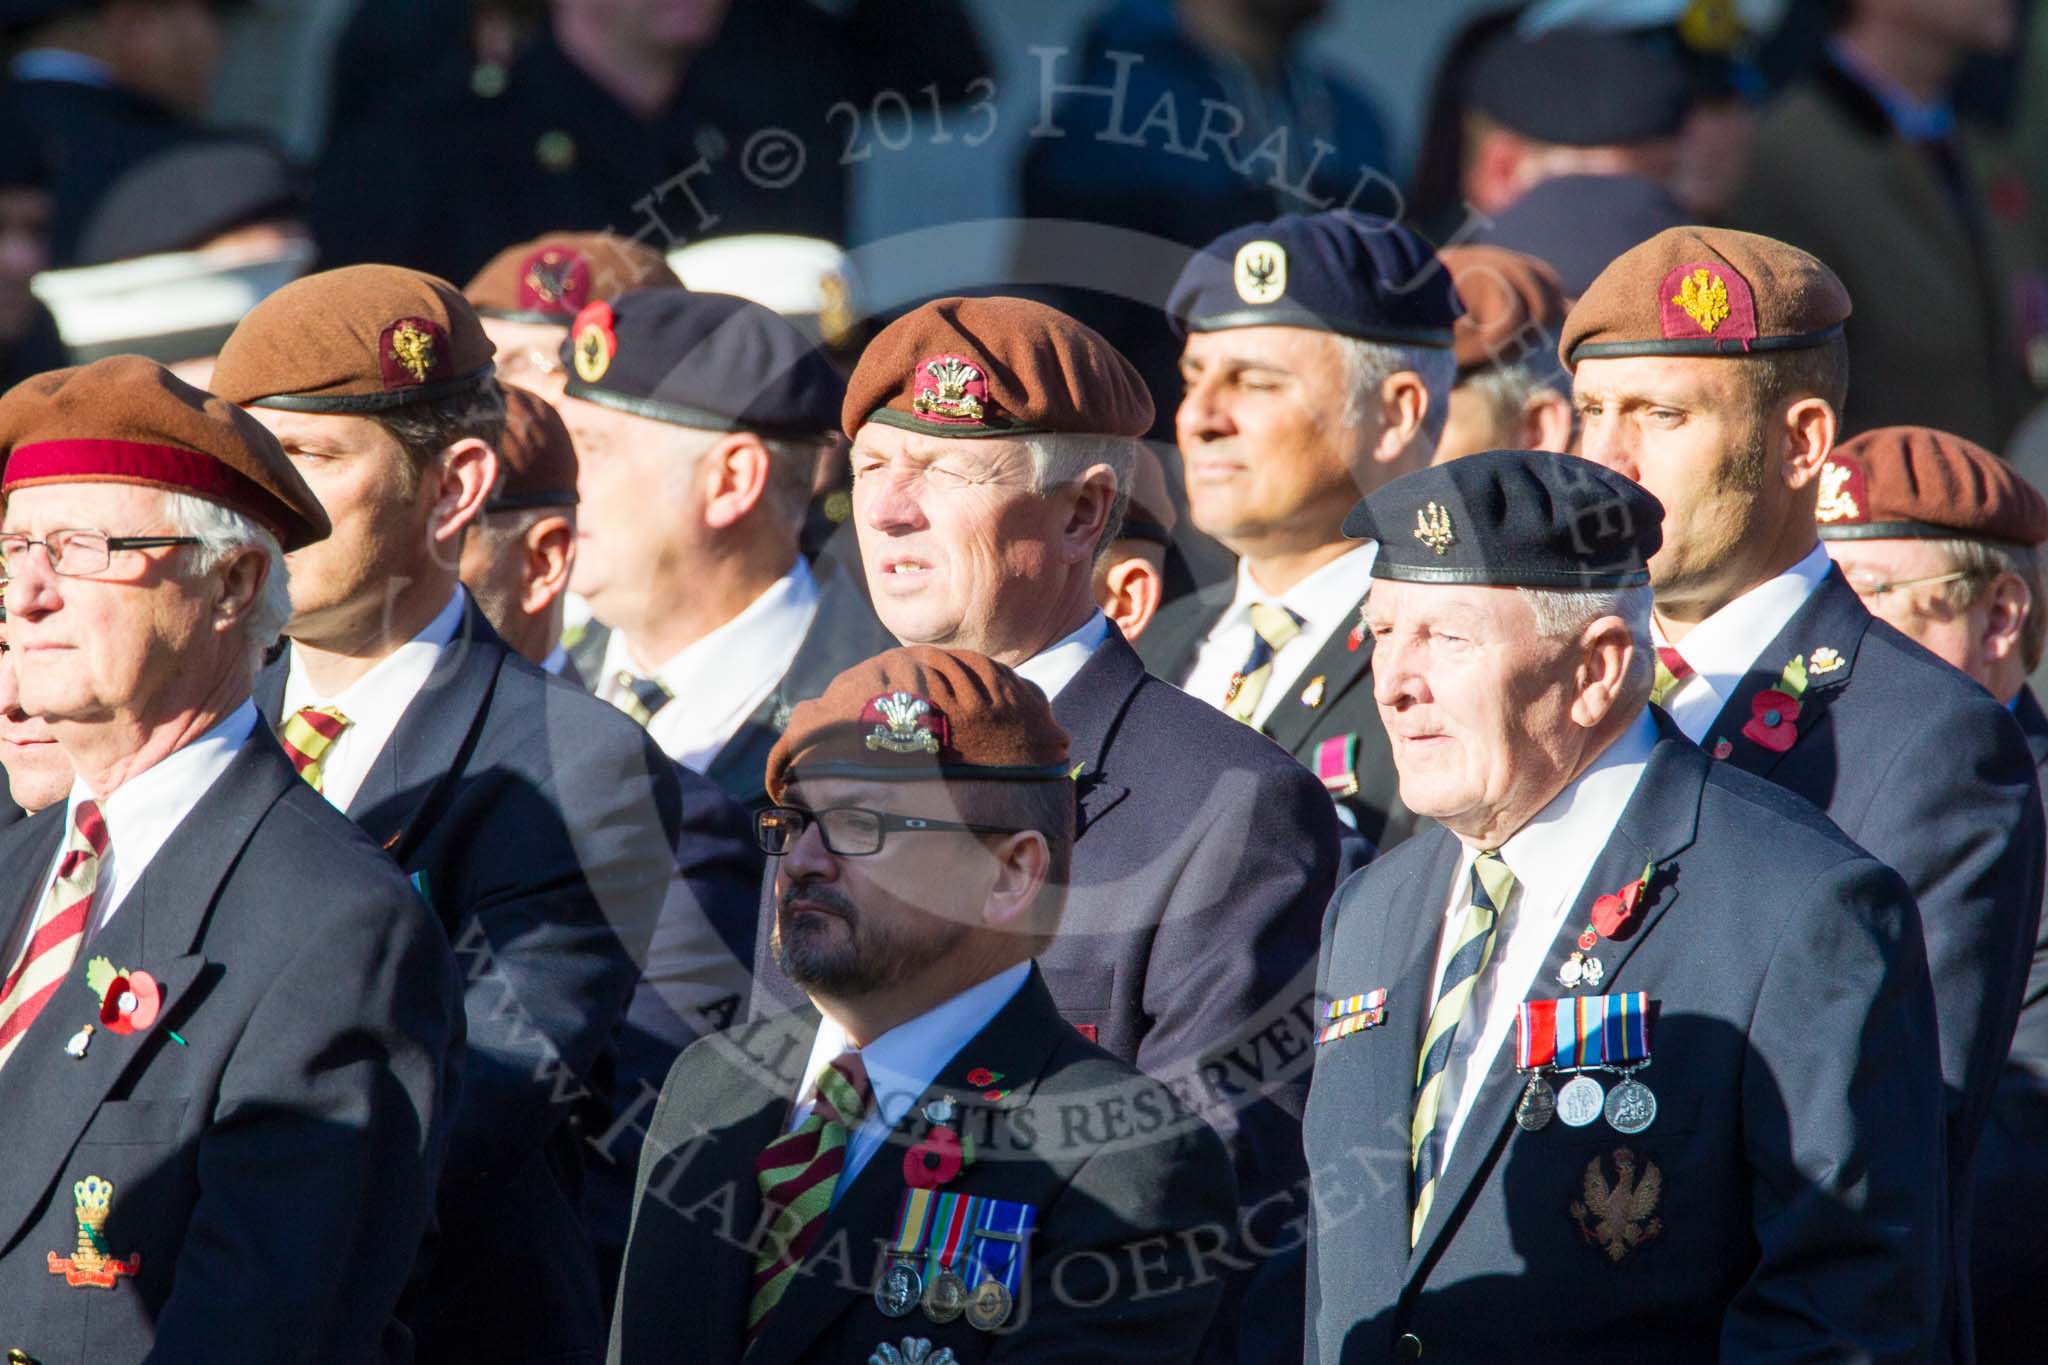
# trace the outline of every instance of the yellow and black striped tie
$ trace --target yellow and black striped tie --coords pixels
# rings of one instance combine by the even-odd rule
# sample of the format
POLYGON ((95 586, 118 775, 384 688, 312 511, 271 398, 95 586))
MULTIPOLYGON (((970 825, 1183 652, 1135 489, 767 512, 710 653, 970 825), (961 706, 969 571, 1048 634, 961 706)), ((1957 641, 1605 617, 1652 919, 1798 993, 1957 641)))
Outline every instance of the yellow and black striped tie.
POLYGON ((1411 1225, 1411 1247, 1418 1239, 1433 1200, 1435 1181, 1440 1174, 1445 1133, 1438 1119, 1455 1111, 1455 1096, 1446 1095, 1446 1075, 1455 1037, 1478 978, 1492 957, 1497 922, 1516 882, 1497 851, 1479 853, 1471 870, 1467 905, 1455 929, 1456 947, 1447 962, 1423 1038, 1418 1060, 1411 1130, 1413 1211, 1411 1225))
POLYGON ((1233 677, 1225 701, 1226 714, 1241 722, 1251 724, 1269 680, 1275 655, 1302 632, 1302 619, 1288 608, 1268 603, 1254 603, 1248 611, 1255 634, 1252 649, 1245 662, 1233 677))
POLYGON ((614 676, 613 704, 645 728, 655 716, 674 696, 658 678, 640 676, 622 668, 614 676))

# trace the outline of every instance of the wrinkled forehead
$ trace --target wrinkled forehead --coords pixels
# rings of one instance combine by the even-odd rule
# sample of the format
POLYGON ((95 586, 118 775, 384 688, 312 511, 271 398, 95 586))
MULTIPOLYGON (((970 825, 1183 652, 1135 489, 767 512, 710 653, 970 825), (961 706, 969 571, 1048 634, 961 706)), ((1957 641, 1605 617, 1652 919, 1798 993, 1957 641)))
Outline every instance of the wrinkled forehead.
POLYGON ((1029 452, 1023 440, 1007 438, 963 438, 910 431, 884 423, 866 422, 855 432, 852 448, 853 459, 868 458, 913 466, 932 463, 942 459, 954 467, 1001 469, 1029 459, 1029 452))
POLYGON ((1363 620, 1370 626, 1389 628, 1407 624, 1425 624, 1441 628, 1460 626, 1502 634, 1520 628, 1532 619, 1531 610, 1517 588, 1487 585, 1424 583, 1374 578, 1363 608, 1363 620))
POLYGON ((896 813, 951 818, 958 808, 958 797, 949 783, 937 777, 897 781, 883 781, 835 776, 814 776, 807 778, 800 775, 785 786, 783 803, 813 810, 852 806, 896 813))
POLYGON ((95 529, 117 534, 131 534, 153 528, 167 518, 166 490, 130 484, 94 481, 39 484, 12 490, 6 497, 4 515, 0 515, 0 530, 37 536, 59 529, 95 529))

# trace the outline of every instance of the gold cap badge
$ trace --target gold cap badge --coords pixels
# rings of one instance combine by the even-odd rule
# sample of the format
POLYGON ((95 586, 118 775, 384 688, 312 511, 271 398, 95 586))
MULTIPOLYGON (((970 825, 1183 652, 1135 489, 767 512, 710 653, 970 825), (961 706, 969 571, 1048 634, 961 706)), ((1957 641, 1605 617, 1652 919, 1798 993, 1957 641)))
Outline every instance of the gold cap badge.
POLYGON ((1678 294, 1670 300, 1680 308, 1706 333, 1711 335, 1720 324, 1730 316, 1731 308, 1726 282, 1717 274, 1705 267, 1697 267, 1682 280, 1678 294))
POLYGON ((1287 283, 1287 256, 1284 248, 1275 242, 1261 239, 1245 243, 1236 253, 1233 269, 1233 280, 1239 296, 1247 303, 1268 304, 1276 301, 1284 295, 1287 283))
POLYGON ((1417 512, 1417 524, 1413 533, 1416 539, 1441 557, 1455 541, 1450 514, 1439 504, 1433 501, 1417 512))

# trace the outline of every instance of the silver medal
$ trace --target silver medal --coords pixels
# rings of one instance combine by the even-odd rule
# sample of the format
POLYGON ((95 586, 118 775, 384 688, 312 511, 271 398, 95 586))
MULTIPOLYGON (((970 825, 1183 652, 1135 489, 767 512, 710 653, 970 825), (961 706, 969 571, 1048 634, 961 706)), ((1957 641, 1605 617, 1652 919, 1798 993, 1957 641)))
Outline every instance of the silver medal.
POLYGON ((1650 1088, 1630 1077, 1623 1080, 1608 1096, 1605 1103, 1605 1117, 1610 1126, 1620 1133, 1631 1135, 1638 1134, 1650 1126, 1657 1114, 1657 1102, 1650 1088))
POLYGON ((1519 1127, 1530 1132, 1540 1131, 1550 1123, 1557 1109, 1556 1094, 1549 1082, 1540 1074, 1531 1077, 1517 1105, 1514 1118, 1519 1127))
POLYGON ((924 1293, 924 1286, 921 1274, 913 1260, 895 1259, 877 1283, 874 1293, 874 1300, 877 1310, 889 1318, 905 1318, 917 1308, 924 1293))
POLYGON ((1568 989, 1577 988, 1581 983, 1584 971, 1582 954, 1575 952, 1559 967, 1557 978, 1560 984, 1568 989))
POLYGON ((1558 1092, 1556 1098, 1556 1114, 1561 1121, 1571 1127, 1585 1127, 1601 1116, 1603 1108, 1604 1092, 1599 1082, 1588 1074, 1578 1074, 1558 1092))

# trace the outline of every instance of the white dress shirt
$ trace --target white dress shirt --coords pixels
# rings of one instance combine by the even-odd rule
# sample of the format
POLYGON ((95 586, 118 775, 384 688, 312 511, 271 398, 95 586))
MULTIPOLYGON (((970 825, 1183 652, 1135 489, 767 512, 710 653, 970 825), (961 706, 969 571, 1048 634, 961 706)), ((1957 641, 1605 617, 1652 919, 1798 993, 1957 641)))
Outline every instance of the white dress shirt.
POLYGON ((300 647, 293 643, 279 724, 307 706, 333 706, 351 721, 321 758, 322 791, 333 805, 345 812, 375 761, 460 630, 467 604, 467 593, 459 586, 445 607, 422 631, 332 698, 319 694, 305 675, 300 647))
MULTIPOLYGON (((859 1130, 849 1136, 843 1168, 833 1196, 836 1201, 937 1077, 940 1070, 995 1018, 1027 981, 1032 964, 1027 961, 1010 967, 878 1037, 859 1051, 875 1100, 859 1130)), ((785 1132, 796 1130, 809 1115, 816 1081, 829 1064, 851 1045, 843 1028, 826 1015, 814 1042, 785 1132)))
MULTIPOLYGON (((1488 970, 1479 975, 1453 1044, 1445 1078, 1457 1097, 1437 1169, 1445 1169, 1487 1072, 1482 1065, 1474 1075, 1473 1058, 1495 1059, 1511 1036, 1521 1003, 1527 998, 1557 998, 1569 993, 1556 982, 1537 979, 1561 928, 1572 918, 1590 923, 1591 894, 1581 899, 1580 891, 1640 781, 1658 736, 1647 710, 1588 769, 1501 846, 1499 853, 1516 882, 1495 928, 1495 943, 1488 970)), ((1470 870, 1480 850, 1466 847, 1451 885, 1435 967, 1426 986, 1425 1019, 1455 945, 1452 941, 1466 905, 1470 870)), ((1600 887, 1591 893, 1615 891, 1619 887, 1600 887)))
POLYGON ((1108 622, 1106 617, 1099 609, 1079 628, 1031 658, 1017 665, 1014 671, 1040 689, 1049 700, 1053 701, 1107 639, 1108 622))
MULTIPOLYGON (((107 797, 96 797, 80 779, 75 779, 64 810, 66 840, 75 825, 77 804, 84 799, 96 799, 107 830, 108 853, 99 866, 90 921, 94 934, 107 923, 145 873, 156 854, 224 772, 253 732, 260 716, 253 701, 247 700, 199 737, 143 771, 130 777, 107 797)), ((53 881, 64 853, 63 844, 45 872, 44 895, 53 881)))
POLYGON ((702 774, 746 720, 772 694, 790 668, 817 613, 819 590, 808 564, 799 556, 791 570, 763 591, 736 616, 681 650, 649 674, 620 630, 610 633, 596 695, 615 704, 628 690, 618 681, 621 671, 657 679, 672 697, 655 713, 648 726, 649 734, 670 758, 702 774))
MULTIPOLYGON (((1741 595, 1695 626, 1676 647, 1694 672, 1661 703, 1681 731, 1696 743, 1707 743, 1707 731, 1759 657, 1759 651, 1772 642, 1819 587, 1832 566, 1824 547, 1817 544, 1811 553, 1782 574, 1741 595)), ((1669 646, 1661 630, 1652 626, 1658 646, 1669 646)))
POLYGON ((1286 607, 1303 621, 1300 633, 1275 653, 1268 681, 1251 720, 1260 727, 1292 690, 1309 663, 1337 631, 1348 631, 1357 619, 1359 604, 1370 585, 1370 570, 1379 546, 1369 541, 1335 559, 1276 597, 1257 586, 1244 559, 1238 562, 1236 594, 1200 646, 1182 689, 1222 710, 1233 679, 1249 657, 1256 635, 1250 620, 1251 606, 1264 601, 1286 607))

